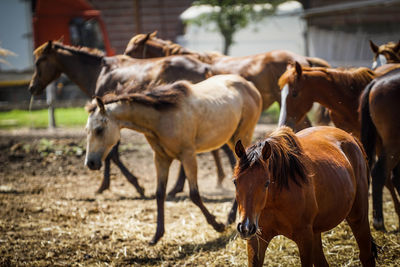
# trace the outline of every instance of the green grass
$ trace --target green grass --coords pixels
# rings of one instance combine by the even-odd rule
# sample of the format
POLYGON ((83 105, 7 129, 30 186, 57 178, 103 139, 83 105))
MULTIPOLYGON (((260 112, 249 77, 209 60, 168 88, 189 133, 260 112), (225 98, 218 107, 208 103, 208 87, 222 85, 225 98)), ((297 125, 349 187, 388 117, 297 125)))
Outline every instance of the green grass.
MULTIPOLYGON (((4 112, 0 112, 0 129, 11 129, 24 127, 37 128, 48 128, 48 112, 47 108, 42 110, 36 110, 31 112, 23 110, 15 110, 4 112)), ((55 115, 56 123, 57 127, 61 127, 82 126, 86 123, 88 115, 84 108, 57 108, 55 111, 55 115)))

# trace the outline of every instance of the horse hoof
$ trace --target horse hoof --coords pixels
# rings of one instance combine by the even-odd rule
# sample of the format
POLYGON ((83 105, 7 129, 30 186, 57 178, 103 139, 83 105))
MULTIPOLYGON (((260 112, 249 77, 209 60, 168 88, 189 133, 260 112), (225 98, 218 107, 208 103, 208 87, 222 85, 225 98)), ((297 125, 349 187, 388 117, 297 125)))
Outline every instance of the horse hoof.
POLYGON ((100 188, 94 193, 97 194, 101 194, 108 188, 100 188))
POLYGON ((373 225, 374 229, 378 230, 379 231, 386 232, 386 230, 384 224, 383 219, 378 219, 374 218, 373 221, 373 225))
POLYGON ((145 192, 144 188, 140 187, 137 189, 137 190, 140 195, 141 198, 145 198, 145 196, 144 192, 145 192))
POLYGON ((215 223, 217 224, 213 225, 215 230, 218 232, 223 232, 225 229, 225 225, 221 223, 215 223))
POLYGON ((156 234, 149 243, 150 246, 152 246, 156 245, 158 241, 159 241, 162 236, 163 235, 158 235, 156 234))

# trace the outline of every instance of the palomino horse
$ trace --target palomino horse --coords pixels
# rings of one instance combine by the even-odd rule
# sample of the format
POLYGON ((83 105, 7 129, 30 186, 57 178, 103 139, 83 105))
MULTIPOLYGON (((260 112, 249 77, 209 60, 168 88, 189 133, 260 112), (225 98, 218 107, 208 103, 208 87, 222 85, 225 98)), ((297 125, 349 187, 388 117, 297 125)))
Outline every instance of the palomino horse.
MULTIPOLYGON (((134 83, 138 88, 153 83, 168 83, 183 79, 194 82, 198 82, 205 79, 210 75, 209 70, 209 66, 191 57, 179 56, 168 58, 153 59, 143 60, 131 59, 124 56, 108 57, 104 57, 102 52, 86 48, 80 48, 68 46, 56 41, 49 41, 35 50, 34 54, 36 58, 35 63, 35 71, 28 90, 34 95, 42 93, 48 84, 59 77, 61 73, 65 73, 84 92, 90 97, 95 96, 101 96, 107 91, 111 91, 119 89, 118 84, 127 83, 134 83)), ((132 175, 122 163, 118 156, 118 143, 105 160, 104 177, 103 181, 97 192, 100 193, 109 188, 110 181, 109 176, 110 160, 113 160, 121 170, 130 183, 134 185, 139 193, 144 196, 144 189, 138 185, 136 177, 132 175)), ((225 176, 216 151, 212 154, 216 160, 218 172, 218 183, 220 184, 225 176)), ((181 174, 179 180, 183 180, 185 176, 181 174)))
MULTIPOLYGON (((249 82, 239 76, 233 75, 218 75, 196 84, 192 84, 182 81, 156 88, 147 92, 119 95, 105 95, 103 99, 97 98, 97 103, 87 107, 90 113, 86 127, 87 133, 87 148, 85 164, 91 169, 96 169, 100 168, 102 160, 119 139, 121 128, 128 128, 143 133, 155 153, 154 157, 157 174, 157 189, 156 194, 158 211, 156 232, 150 244, 155 244, 164 235, 164 202, 169 168, 173 159, 177 159, 182 163, 189 182, 191 200, 199 207, 209 223, 219 232, 224 231, 224 225, 216 221, 214 217, 203 204, 198 191, 196 153, 213 150, 226 143, 232 148, 237 140, 242 139, 246 145, 250 144, 253 132, 261 112, 261 98, 256 88, 249 82)), ((233 214, 236 216, 236 206, 233 214)))
POLYGON ((369 176, 367 163, 361 144, 349 134, 335 127, 322 126, 309 128, 301 131, 296 134, 288 127, 280 127, 266 139, 245 150, 242 144, 238 142, 235 150, 239 160, 235 170, 236 197, 239 209, 240 219, 237 229, 241 237, 247 240, 248 266, 262 266, 267 248, 270 241, 274 236, 283 235, 293 240, 298 245, 302 266, 328 266, 323 251, 321 239, 321 233, 332 229, 345 219, 350 226, 360 250, 360 259, 363 266, 375 266, 376 247, 371 236, 368 218, 368 180, 369 176))
MULTIPOLYGON (((285 71, 288 63, 296 61, 305 66, 310 66, 331 67, 328 63, 322 59, 298 55, 289 51, 281 50, 274 50, 266 53, 255 55, 239 57, 232 57, 213 52, 209 53, 200 53, 189 50, 171 42, 172 41, 166 41, 156 37, 156 32, 149 34, 140 34, 133 37, 130 41, 124 53, 133 57, 144 58, 159 57, 177 54, 185 54, 194 56, 203 61, 212 65, 212 74, 237 74, 254 83, 262 96, 263 102, 263 110, 267 108, 276 101, 280 104, 280 91, 278 85, 279 78, 285 71)), ((304 125, 299 125, 298 128, 304 128, 304 125)), ((306 125, 311 125, 307 119, 306 125)))
MULTIPOLYGON (((280 126, 285 125, 293 127, 297 121, 311 109, 313 103, 317 102, 324 106, 329 110, 333 123, 338 127, 352 133, 359 138, 361 129, 361 124, 358 111, 359 99, 366 85, 375 78, 374 72, 366 68, 351 69, 349 70, 342 69, 308 68, 302 67, 296 62, 294 68, 290 68, 284 73, 280 79, 279 84, 282 89, 282 106, 279 121, 280 126)), ((390 179, 386 185, 390 192, 394 203, 397 213, 400 219, 400 203, 390 179)), ((383 229, 376 219, 374 219, 374 227, 377 229, 383 229)))
MULTIPOLYGON (((384 224, 382 208, 382 192, 383 186, 386 182, 391 180, 400 195, 400 141, 398 135, 400 128, 400 121, 399 117, 400 111, 399 101, 400 97, 400 69, 396 69, 376 79, 369 84, 364 91, 360 101, 361 139, 366 151, 372 171, 371 172, 372 176, 374 227, 378 229, 385 229, 384 224), (374 166, 372 167, 376 155, 378 158, 374 166), (390 174, 392 174, 392 178, 390 180, 390 174)), ((400 213, 400 207, 395 205, 396 211, 399 216, 400 213)))
POLYGON ((370 40, 369 43, 370 43, 370 47, 374 55, 372 67, 372 69, 374 69, 385 64, 390 63, 400 63, 400 40, 397 44, 393 42, 389 42, 389 43, 378 46, 375 44, 370 40))

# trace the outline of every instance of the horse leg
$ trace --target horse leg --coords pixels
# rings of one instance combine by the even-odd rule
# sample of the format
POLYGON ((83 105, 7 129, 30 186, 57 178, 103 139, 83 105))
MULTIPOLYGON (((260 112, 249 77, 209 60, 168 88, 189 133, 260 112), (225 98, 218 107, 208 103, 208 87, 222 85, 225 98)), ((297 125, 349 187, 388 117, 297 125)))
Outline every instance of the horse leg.
POLYGON ((217 149, 210 152, 212 153, 216 165, 218 177, 217 186, 217 188, 222 188, 222 182, 225 176, 224 170, 223 170, 220 157, 219 154, 219 150, 217 149))
POLYGON ((111 158, 113 161, 119 168, 123 174, 131 184, 135 187, 137 191, 140 195, 142 197, 144 197, 144 188, 139 185, 137 177, 136 177, 132 174, 129 171, 120 160, 118 150, 120 142, 118 142, 112 149, 109 155, 111 155, 111 158))
MULTIPOLYGON (((396 189, 398 194, 400 195, 400 164, 397 164, 395 168, 393 169, 392 174, 392 183, 396 189)), ((397 214, 399 218, 399 229, 400 227, 400 205, 395 205, 395 209, 397 214)), ((397 199, 397 195, 396 194, 396 199, 397 199)), ((393 193, 395 194, 397 193, 393 193)), ((392 197, 393 199, 393 196, 392 197)))
POLYGON ((197 168, 196 155, 194 151, 192 152, 187 152, 182 155, 180 159, 185 170, 189 184, 190 192, 190 197, 193 203, 200 208, 208 223, 211 224, 216 231, 221 232, 225 230, 225 225, 217 222, 214 215, 212 215, 204 205, 202 201, 198 190, 197 177, 197 168))
POLYGON ((385 184, 386 187, 389 191, 391 195, 396 213, 397 213, 399 221, 400 223, 400 204, 396 191, 394 184, 394 180, 396 179, 394 172, 392 172, 392 177, 387 178, 385 184))
POLYGON ((361 262, 363 266, 375 266, 376 246, 373 241, 371 234, 368 217, 368 200, 368 196, 363 200, 364 204, 360 203, 363 201, 361 199, 356 197, 353 207, 350 213, 346 219, 352 231, 358 245, 359 249, 359 257, 361 262), (365 206, 365 210, 360 206, 365 206))
MULTIPOLYGON (((389 191, 391 191, 395 207, 400 205, 394 190, 391 180, 389 182, 391 172, 398 163, 397 158, 398 160, 399 155, 395 151, 390 151, 391 147, 387 150, 383 149, 378 159, 371 172, 373 185, 372 191, 373 195, 373 225, 375 229, 385 231, 383 216, 382 205, 382 199, 383 187, 385 183, 388 185, 389 191)), ((400 219, 400 215, 398 212, 398 216, 400 219)))
POLYGON ((166 192, 166 187, 168 179, 168 174, 170 166, 172 159, 165 156, 159 155, 157 152, 155 155, 155 163, 157 175, 157 188, 156 192, 157 208, 157 227, 156 232, 154 236, 150 242, 150 245, 155 245, 158 241, 163 235, 165 230, 164 225, 164 207, 166 192))
POLYGON ((111 155, 111 151, 106 158, 104 162, 104 169, 103 180, 101 185, 97 191, 96 192, 97 194, 101 194, 104 191, 110 187, 110 161, 112 156, 111 155))
POLYGON ((175 185, 172 190, 168 193, 168 196, 174 198, 176 194, 183 191, 184 186, 186 178, 185 172, 183 167, 181 164, 179 174, 175 185))
POLYGON ((380 156, 377 161, 373 167, 371 172, 372 180, 372 187, 373 209, 373 226, 376 230, 385 231, 382 207, 382 198, 383 188, 386 181, 387 176, 385 172, 385 156, 380 156))
POLYGON ((266 238, 263 237, 262 239, 256 235, 249 240, 247 240, 247 248, 248 262, 248 266, 259 267, 257 266, 262 266, 264 261, 265 256, 265 252, 272 237, 266 238))
POLYGON ((313 246, 313 258, 314 266, 329 266, 329 265, 324 255, 322 244, 321 235, 321 233, 314 233, 313 246))
POLYGON ((313 262, 313 241, 314 239, 313 234, 312 227, 311 225, 301 230, 303 231, 296 232, 293 238, 299 249, 300 258, 301 260, 301 264, 303 267, 308 266, 312 266, 313 262))

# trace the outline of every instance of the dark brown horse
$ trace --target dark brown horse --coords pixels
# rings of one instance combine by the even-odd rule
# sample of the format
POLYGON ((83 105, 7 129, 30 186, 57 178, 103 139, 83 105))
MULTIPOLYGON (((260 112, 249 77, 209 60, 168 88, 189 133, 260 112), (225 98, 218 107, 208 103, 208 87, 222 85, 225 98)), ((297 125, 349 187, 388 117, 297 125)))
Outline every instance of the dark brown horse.
MULTIPOLYGON (((390 179, 400 195, 400 140, 398 135, 400 131, 400 121, 399 117, 400 111, 400 107, 399 103, 400 97, 400 69, 395 69, 371 82, 366 88, 362 95, 360 103, 361 131, 361 139, 366 151, 372 171, 372 178, 374 227, 378 229, 385 229, 382 208, 382 192, 384 184, 390 179), (373 165, 376 155, 378 158, 374 166, 373 165), (392 177, 389 176, 392 172, 392 177)), ((400 214, 400 207, 395 205, 397 214, 400 214)))
MULTIPOLYGON (((58 78, 61 73, 65 73, 84 92, 90 97, 95 96, 101 96, 107 92, 116 90, 119 88, 125 88, 121 84, 128 83, 137 87, 138 91, 153 83, 168 83, 183 79, 197 82, 205 79, 210 75, 209 66, 199 61, 192 57, 184 56, 176 56, 168 58, 150 59, 142 60, 130 58, 126 56, 104 57, 102 52, 91 49, 67 46, 57 41, 50 41, 37 48, 34 53, 35 57, 35 71, 28 90, 34 95, 42 93, 48 84, 58 78)), ((109 188, 109 176, 110 160, 114 161, 128 180, 135 186, 139 193, 143 196, 144 192, 143 188, 138 185, 137 178, 130 173, 120 160, 118 154, 118 143, 105 160, 104 177, 103 182, 97 192, 100 193, 109 188)), ((218 171, 218 182, 221 183, 224 175, 219 159, 215 151, 213 154, 216 159, 218 171)), ((184 176, 182 171, 178 183, 183 185, 184 176)), ((176 188, 171 192, 176 193, 181 188, 176 188)))
MULTIPOLYGON (((154 34, 140 34, 133 37, 125 50, 125 54, 135 57, 144 58, 159 57, 177 54, 188 54, 194 56, 207 63, 211 64, 213 74, 237 74, 252 82, 261 93, 263 100, 263 109, 267 109, 270 105, 276 101, 280 103, 280 92, 278 84, 279 77, 285 72, 287 64, 291 62, 297 61, 304 66, 310 66, 331 67, 327 62, 319 58, 306 57, 284 50, 275 50, 265 53, 250 56, 236 57, 225 56, 215 52, 207 53, 199 53, 184 48, 177 44, 157 38, 154 34)), ((299 125, 299 129, 305 126, 299 125)), ((309 121, 306 125, 310 125, 309 121)))
POLYGON ((360 260, 363 266, 375 266, 376 247, 371 236, 368 218, 368 167, 362 145, 353 137, 339 128, 323 126, 309 128, 294 134, 290 128, 284 127, 279 128, 269 137, 245 150, 242 144, 238 142, 235 150, 239 160, 235 170, 236 197, 239 209, 240 219, 237 229, 241 237, 247 240, 248 266, 262 266, 266 250, 271 239, 278 235, 283 235, 293 240, 298 245, 302 266, 328 266, 323 251, 321 239, 321 233, 330 230, 344 220, 348 222, 354 235, 360 250, 360 260))
POLYGON ((375 44, 370 40, 369 43, 370 43, 370 47, 372 51, 374 54, 373 60, 372 69, 374 69, 385 64, 392 63, 400 63, 400 40, 397 44, 393 42, 389 42, 389 43, 378 46, 375 44))

